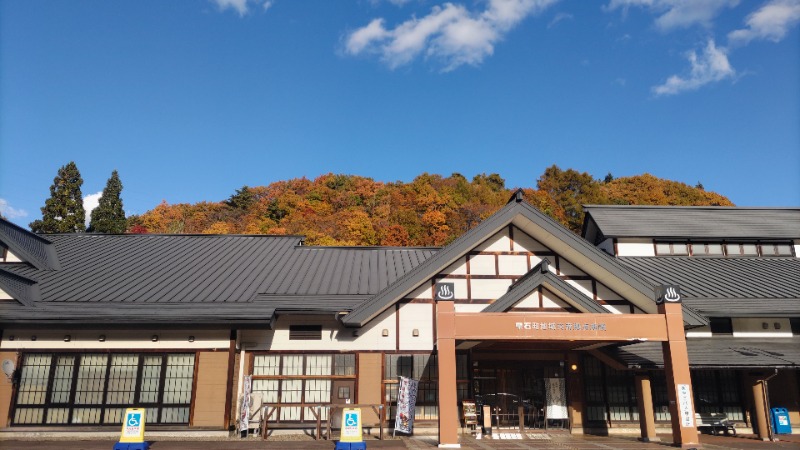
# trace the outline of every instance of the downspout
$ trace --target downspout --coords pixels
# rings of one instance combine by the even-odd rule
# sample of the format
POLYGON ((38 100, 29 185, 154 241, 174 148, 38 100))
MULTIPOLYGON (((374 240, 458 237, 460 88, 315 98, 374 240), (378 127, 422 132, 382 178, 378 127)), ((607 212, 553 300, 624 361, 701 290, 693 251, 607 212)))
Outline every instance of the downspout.
POLYGON ((773 433, 773 427, 772 427, 770 410, 768 388, 768 381, 778 375, 778 370, 776 367, 773 374, 765 378, 760 380, 763 384, 763 401, 764 401, 768 435, 769 441, 774 441, 776 440, 773 433))

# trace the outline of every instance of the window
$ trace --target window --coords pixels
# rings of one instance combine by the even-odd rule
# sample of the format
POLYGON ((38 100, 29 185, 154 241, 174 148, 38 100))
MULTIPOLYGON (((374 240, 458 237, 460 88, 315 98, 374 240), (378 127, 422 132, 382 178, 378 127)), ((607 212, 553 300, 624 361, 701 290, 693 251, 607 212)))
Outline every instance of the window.
POLYGON ((692 256, 700 256, 719 257, 724 256, 722 243, 692 243, 692 256))
POLYGON ((151 423, 174 424, 187 424, 189 420, 195 354, 89 354, 24 354, 21 376, 14 407, 13 425, 120 425, 124 408, 135 406, 147 407, 147 421, 151 423))
POLYGON ((659 256, 689 256, 688 243, 676 242, 658 242, 655 244, 656 248, 656 254, 659 256))
POLYGON ((758 246, 754 243, 726 243, 725 246, 726 254, 730 257, 758 257, 758 246))
POLYGON ((713 317, 709 319, 712 335, 732 335, 733 331, 732 322, 730 318, 721 318, 713 317))
POLYGON ((290 325, 289 334, 289 340, 322 340, 322 325, 290 325))
POLYGON ((760 243, 761 251, 762 256, 767 257, 784 257, 788 256, 789 257, 793 256, 793 248, 792 244, 788 243, 760 243))
MULTIPOLYGON (((356 374, 355 354, 256 354, 254 358, 253 377, 253 392, 262 392, 264 403, 283 404, 276 419, 281 422, 298 422, 316 420, 308 407, 290 405, 294 404, 331 404, 332 395, 340 396, 346 392, 340 391, 332 394, 333 379, 354 379, 356 374)), ((326 412, 323 408, 323 419, 327 419, 326 412)))
MULTIPOLYGON (((438 367, 436 355, 428 354, 386 354, 384 358, 384 382, 385 398, 390 404, 387 413, 387 417, 396 417, 396 405, 400 376, 414 379, 419 381, 415 411, 415 420, 434 420, 438 418, 438 367)), ((469 397, 469 380, 467 354, 456 354, 457 397, 459 401, 469 397)))
POLYGON ((598 359, 588 357, 583 359, 584 385, 586 395, 587 421, 608 423, 617 422, 626 422, 638 420, 638 409, 636 405, 636 399, 634 373, 630 371, 617 370, 604 365, 598 359))

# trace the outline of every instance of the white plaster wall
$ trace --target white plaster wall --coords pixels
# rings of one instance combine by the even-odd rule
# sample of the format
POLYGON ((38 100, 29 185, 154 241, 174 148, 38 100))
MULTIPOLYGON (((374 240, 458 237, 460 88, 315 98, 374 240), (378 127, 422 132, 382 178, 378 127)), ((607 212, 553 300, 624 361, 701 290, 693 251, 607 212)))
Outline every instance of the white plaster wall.
POLYGON ((596 285, 597 292, 597 296, 598 300, 620 300, 623 298, 601 283, 597 282, 596 285))
POLYGON ((702 327, 695 328, 686 332, 686 338, 712 337, 710 326, 704 326, 702 327))
POLYGON ((331 315, 319 316, 282 316, 277 319, 274 330, 242 330, 241 342, 249 344, 247 350, 306 350, 310 351, 361 350, 394 350, 396 346, 397 327, 394 307, 390 308, 369 322, 368 326, 358 329, 345 327, 331 315), (322 340, 289 340, 289 325, 322 325, 322 340), (388 331, 388 336, 382 336, 384 328, 388 331), (354 332, 358 332, 358 336, 354 336, 354 332))
POLYGON ((469 304, 457 303, 453 306, 455 306, 455 312, 461 312, 476 313, 482 311, 489 305, 485 304, 469 304))
POLYGON ((463 275, 467 274, 466 257, 461 257, 454 263, 444 270, 441 274, 445 275, 452 274, 463 275))
POLYGON ((493 255, 475 255, 470 257, 470 274, 475 275, 496 275, 495 256, 493 255))
POLYGON ((538 241, 534 239, 516 227, 514 229, 514 251, 535 252, 550 251, 547 247, 538 241))
POLYGON ((12 296, 5 292, 4 290, 0 289, 0 300, 15 300, 12 296))
POLYGON ((732 318, 733 337, 788 337, 792 336, 792 332, 789 318, 732 318), (765 322, 767 324, 767 328, 762 327, 765 322), (779 328, 774 325, 778 324, 779 328))
POLYGON ((509 229, 505 228, 499 232, 491 237, 475 248, 476 251, 509 251, 511 247, 510 240, 508 234, 508 230, 509 229))
POLYGON ((408 303, 401 306, 399 312, 399 342, 400 350, 433 350, 433 304, 408 303), (417 329, 420 334, 417 336, 413 336, 413 330, 417 329))
POLYGON ((507 292, 513 280, 505 279, 473 279, 471 282, 471 293, 473 299, 497 299, 507 292))
POLYGON ((427 281, 419 287, 410 293, 407 298, 418 299, 433 299, 432 287, 432 283, 429 281, 427 281))
POLYGON ((561 299, 551 292, 547 290, 543 290, 542 295, 542 306, 545 308, 567 308, 571 305, 561 299))
POLYGON ((23 261, 9 250, 7 250, 5 258, 5 262, 10 263, 16 263, 23 262, 23 261))
POLYGON ((514 308, 539 308, 539 295, 538 291, 532 292, 515 305, 514 304, 514 308))
POLYGON ((597 245, 597 248, 611 255, 615 255, 614 244, 613 239, 607 239, 597 245))
POLYGON ((498 260, 499 274, 502 275, 524 275, 528 270, 528 259, 527 255, 501 255, 498 260))
POLYGON ((655 256, 655 251, 653 241, 649 239, 618 239, 617 244, 618 256, 622 257, 629 256, 655 256))
POLYGON ((796 257, 800 257, 800 240, 795 240, 794 243, 794 253, 796 257))
POLYGON ((563 258, 559 258, 559 270, 561 275, 572 276, 582 276, 586 275, 585 273, 569 262, 563 258))
POLYGON ((574 287, 587 297, 590 299, 594 299, 594 295, 592 291, 592 280, 566 280, 566 283, 574 287))
POLYGON ((136 350, 197 349, 227 349, 230 345, 230 330, 216 330, 212 331, 194 330, 147 331, 127 330, 122 331, 114 330, 34 330, 26 329, 22 330, 6 329, 3 333, 3 338, 0 348, 4 350, 17 349, 88 350, 97 349, 123 350, 127 349, 136 350), (101 334, 106 336, 105 342, 98 341, 101 334), (158 341, 152 342, 153 335, 158 335, 158 341), (72 339, 68 342, 64 341, 66 334, 72 339), (189 342, 189 336, 194 336, 194 342, 189 342), (36 336, 36 341, 32 340, 32 336, 36 336), (14 341, 10 340, 13 335, 14 341))

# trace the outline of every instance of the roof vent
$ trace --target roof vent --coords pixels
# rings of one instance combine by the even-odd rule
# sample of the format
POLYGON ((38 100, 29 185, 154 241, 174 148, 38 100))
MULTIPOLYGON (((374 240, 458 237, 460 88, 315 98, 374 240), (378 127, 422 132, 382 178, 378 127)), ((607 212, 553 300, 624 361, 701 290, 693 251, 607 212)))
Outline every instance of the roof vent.
POLYGON ((513 201, 519 203, 523 201, 524 199, 524 193, 522 189, 523 188, 518 188, 512 195, 507 203, 511 203, 513 201))

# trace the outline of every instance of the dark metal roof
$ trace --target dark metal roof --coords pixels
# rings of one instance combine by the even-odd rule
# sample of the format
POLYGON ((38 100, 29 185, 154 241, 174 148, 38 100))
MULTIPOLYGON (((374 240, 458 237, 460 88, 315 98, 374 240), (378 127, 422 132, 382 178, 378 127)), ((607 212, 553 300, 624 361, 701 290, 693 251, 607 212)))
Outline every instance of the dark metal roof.
POLYGON ((604 238, 623 237, 677 238, 692 239, 800 239, 800 208, 713 207, 709 206, 686 207, 680 206, 640 206, 586 205, 583 234, 586 238, 596 243, 604 238))
POLYGON ((25 277, 20 276, 6 270, 0 269, 0 289, 1 289, 24 305, 29 306, 40 299, 40 294, 38 286, 35 281, 25 277))
POLYGON ((800 258, 717 258, 693 257, 625 257, 618 260, 623 264, 636 271, 655 284, 679 284, 685 304, 706 315, 730 317, 743 316, 800 316, 800 258))
POLYGON ((561 296, 578 309, 593 313, 610 313, 595 301, 587 297, 574 287, 549 271, 547 267, 549 263, 544 259, 510 287, 509 291, 482 311, 487 312, 504 312, 508 310, 540 286, 544 285, 561 296))
POLYGON ((40 293, 40 297, 18 294, 19 289, 3 289, 29 306, 5 304, 0 305, 3 321, 23 322, 27 320, 96 320, 99 316, 121 321, 134 317, 144 320, 154 317, 185 321, 242 320, 268 320, 277 309, 290 305, 297 310, 350 310, 369 294, 374 294, 433 254, 435 249, 411 248, 319 248, 300 246, 301 238, 297 236, 169 235, 116 235, 65 234, 48 236, 62 261, 61 270, 40 270, 27 264, 4 264, 0 285, 29 280, 40 293), (270 296, 283 296, 282 302, 270 303, 270 296))
MULTIPOLYGON (((562 242, 572 250, 588 258, 598 269, 611 274, 650 300, 655 298, 654 286, 640 277, 640 275, 619 263, 616 259, 606 254, 584 239, 576 235, 523 200, 520 195, 515 195, 503 208, 460 237, 380 292, 357 307, 341 320, 345 325, 353 327, 362 326, 409 293, 421 283, 443 270, 473 248, 519 218, 535 225, 562 242)), ((703 325, 707 323, 704 318, 685 307, 685 322, 690 325, 703 325)))
POLYGON ((0 218, 0 244, 10 249, 12 253, 24 261, 41 270, 55 270, 60 268, 59 262, 57 256, 54 246, 48 240, 26 230, 4 219, 0 218))
MULTIPOLYGON (((790 367, 795 368, 800 367, 800 336, 776 338, 717 337, 707 338, 687 338, 687 345, 690 367, 695 368, 746 368, 767 367, 771 368, 790 367)), ((661 342, 644 342, 603 350, 607 353, 629 367, 654 368, 663 368, 663 356, 661 342)))

